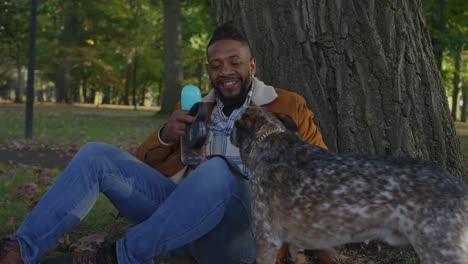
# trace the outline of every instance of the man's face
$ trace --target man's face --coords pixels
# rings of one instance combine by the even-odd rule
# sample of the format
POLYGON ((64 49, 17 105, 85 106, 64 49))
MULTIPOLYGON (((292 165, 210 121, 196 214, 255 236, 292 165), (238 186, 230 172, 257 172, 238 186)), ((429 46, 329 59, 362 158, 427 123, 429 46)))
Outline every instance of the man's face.
POLYGON ((255 58, 252 58, 248 46, 243 44, 239 41, 235 40, 221 40, 216 42, 209 47, 207 52, 208 58, 207 70, 209 75, 210 80, 214 89, 218 91, 225 101, 235 101, 246 98, 241 98, 247 89, 249 89, 256 67, 255 62, 255 58))

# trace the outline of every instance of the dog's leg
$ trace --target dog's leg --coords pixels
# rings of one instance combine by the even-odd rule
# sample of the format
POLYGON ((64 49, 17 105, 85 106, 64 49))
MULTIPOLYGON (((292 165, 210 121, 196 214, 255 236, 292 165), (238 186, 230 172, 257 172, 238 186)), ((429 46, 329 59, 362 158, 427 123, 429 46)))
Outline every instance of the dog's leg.
POLYGON ((259 237, 258 228, 257 230, 257 244, 256 248, 257 254, 257 264, 271 264, 275 263, 276 259, 276 253, 280 247, 281 243, 282 242, 272 238, 271 236, 267 235, 260 235, 259 237))
POLYGON ((292 244, 291 243, 289 247, 289 251, 291 258, 292 262, 298 264, 307 264, 308 262, 308 260, 304 253, 302 248, 298 248, 298 247, 292 244))
POLYGON ((296 256, 296 258, 295 263, 298 264, 306 264, 308 263, 308 259, 305 255, 304 252, 298 252, 296 256))
POLYGON ((276 256, 276 260, 275 264, 283 264, 287 256, 289 249, 289 244, 287 243, 283 243, 280 248, 276 256))
POLYGON ((256 228, 257 226, 256 234, 256 238, 257 264, 274 264, 276 259, 276 254, 281 247, 282 241, 275 236, 271 231, 271 227, 268 222, 257 221, 256 228))
MULTIPOLYGON (((458 264, 468 264, 468 244, 467 240, 463 241, 464 239, 456 236, 463 236, 463 232, 460 232, 456 229, 449 230, 448 228, 444 229, 440 227, 435 227, 429 232, 421 228, 421 232, 416 233, 420 236, 413 240, 411 244, 418 255, 422 264, 441 264, 445 263, 458 264)), ((447 223, 444 227, 450 226, 447 223)), ((430 229, 427 225, 425 228, 430 229)))

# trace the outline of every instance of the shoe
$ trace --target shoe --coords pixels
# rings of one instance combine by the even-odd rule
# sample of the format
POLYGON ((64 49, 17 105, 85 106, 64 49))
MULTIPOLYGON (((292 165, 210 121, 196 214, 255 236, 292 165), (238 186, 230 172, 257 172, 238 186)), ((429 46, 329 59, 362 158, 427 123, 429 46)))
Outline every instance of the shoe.
POLYGON ((4 238, 0 239, 0 264, 21 264, 23 263, 21 257, 19 244, 15 241, 10 239, 11 238, 4 238))
POLYGON ((47 264, 117 264, 117 258, 116 254, 115 243, 108 247, 101 247, 97 249, 99 250, 93 251, 89 251, 75 252, 70 255, 59 257, 46 259, 40 263, 47 264))

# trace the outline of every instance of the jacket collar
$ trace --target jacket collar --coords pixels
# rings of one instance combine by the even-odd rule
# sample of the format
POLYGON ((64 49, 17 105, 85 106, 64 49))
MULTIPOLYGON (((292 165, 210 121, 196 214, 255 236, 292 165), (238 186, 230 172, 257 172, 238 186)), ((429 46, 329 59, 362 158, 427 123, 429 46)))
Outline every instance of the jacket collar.
MULTIPOLYGON (((274 87, 266 84, 255 77, 253 77, 252 82, 252 87, 253 91, 252 98, 252 105, 260 106, 271 103, 271 102, 275 100, 278 95, 277 94, 274 87)), ((203 102, 208 103, 215 103, 215 93, 214 89, 211 89, 209 93, 204 97, 203 98, 203 102)))

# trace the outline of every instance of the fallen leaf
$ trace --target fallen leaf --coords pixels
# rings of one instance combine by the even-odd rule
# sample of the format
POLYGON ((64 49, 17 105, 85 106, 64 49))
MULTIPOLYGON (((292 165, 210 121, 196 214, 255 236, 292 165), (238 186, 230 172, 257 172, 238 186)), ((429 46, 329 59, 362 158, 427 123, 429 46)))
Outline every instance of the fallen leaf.
POLYGON ((106 235, 105 233, 97 233, 99 234, 95 234, 80 238, 76 243, 73 243, 73 248, 74 246, 75 251, 93 251, 95 250, 104 242, 106 235))
POLYGON ((3 175, 7 173, 7 169, 3 166, 0 165, 0 175, 3 175))
POLYGON ((35 183, 27 183, 17 188, 15 192, 15 196, 18 197, 25 197, 32 198, 39 190, 38 185, 35 183))
POLYGON ((26 204, 26 206, 29 207, 27 208, 31 210, 35 207, 39 201, 36 199, 32 198, 28 200, 26 204))
POLYGON ((103 242, 107 234, 103 233, 96 233, 98 234, 94 234, 84 237, 83 237, 79 239, 78 240, 79 243, 95 243, 99 244, 103 242))

